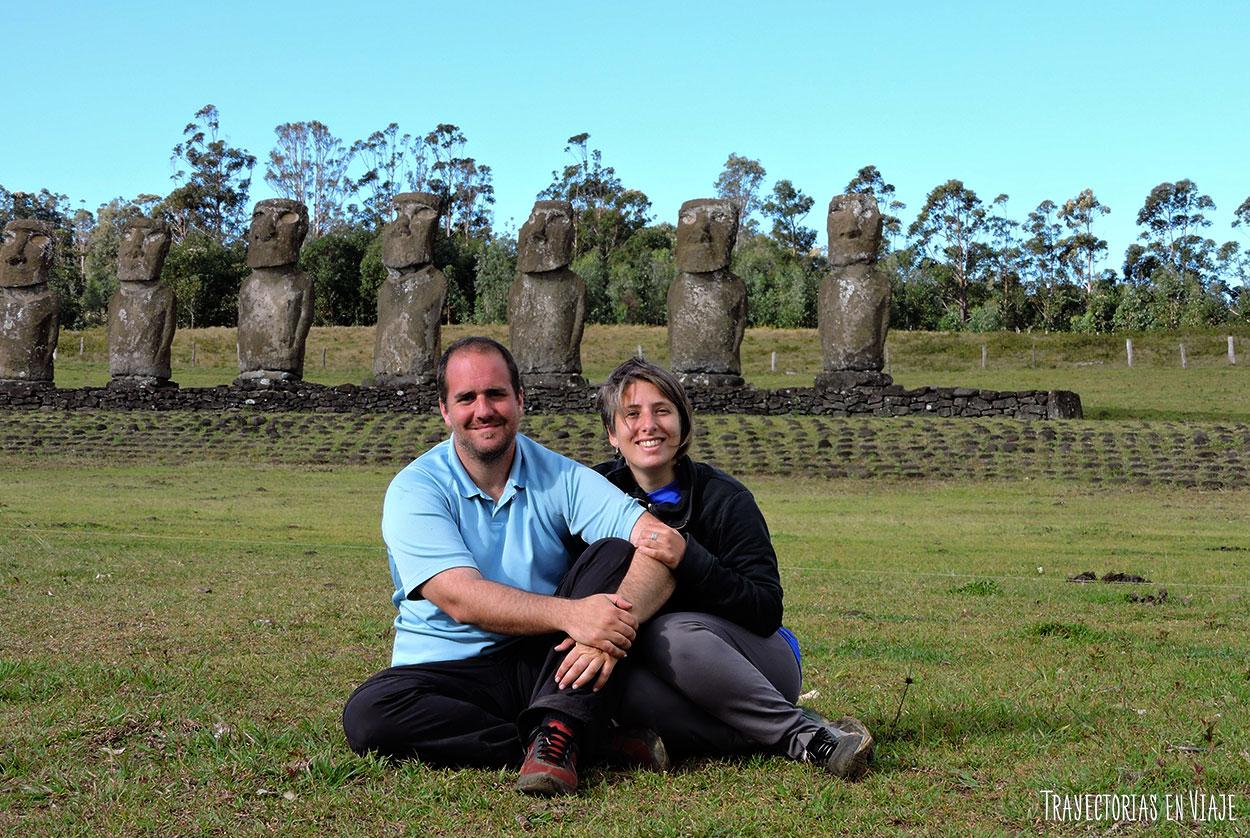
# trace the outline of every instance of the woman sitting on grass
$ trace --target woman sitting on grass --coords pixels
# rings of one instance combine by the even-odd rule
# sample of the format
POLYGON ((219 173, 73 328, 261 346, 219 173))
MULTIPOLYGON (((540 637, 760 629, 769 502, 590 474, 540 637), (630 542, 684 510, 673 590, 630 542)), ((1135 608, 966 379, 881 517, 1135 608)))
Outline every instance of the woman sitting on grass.
POLYGON ((641 628, 633 646, 619 722, 657 732, 673 755, 710 755, 767 752, 811 762, 840 777, 856 780, 868 767, 874 739, 860 721, 847 716, 832 723, 812 711, 794 706, 802 684, 798 642, 782 624, 782 593, 776 557, 763 516, 750 492, 737 480, 708 464, 693 461, 687 454, 692 438, 692 408, 683 387, 670 372, 638 358, 619 365, 598 392, 597 402, 610 442, 620 457, 594 467, 622 490, 635 497, 673 530, 644 534, 639 551, 665 563, 672 571, 677 585, 665 608, 641 628))

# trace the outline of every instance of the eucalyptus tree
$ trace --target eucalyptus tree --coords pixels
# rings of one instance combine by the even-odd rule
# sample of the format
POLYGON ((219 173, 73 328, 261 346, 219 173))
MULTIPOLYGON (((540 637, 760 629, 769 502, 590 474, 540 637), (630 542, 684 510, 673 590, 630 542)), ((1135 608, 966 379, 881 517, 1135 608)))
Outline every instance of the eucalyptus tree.
POLYGON ((422 138, 399 132, 399 124, 392 122, 385 127, 352 144, 350 151, 354 159, 363 164, 364 172, 351 183, 352 191, 360 195, 360 203, 349 206, 349 213, 356 222, 372 229, 378 229, 391 218, 393 197, 401 191, 429 191, 430 169, 430 154, 422 138))
POLYGON ((517 245, 515 237, 510 235, 493 236, 477 254, 475 268, 473 322, 477 324, 506 323, 508 319, 508 298, 511 285, 516 275, 517 245))
MULTIPOLYGON (((1230 292, 1240 316, 1250 320, 1250 293, 1250 246, 1242 247, 1239 242, 1230 241, 1222 245, 1218 255, 1225 268, 1224 272, 1240 281, 1240 287, 1233 287, 1230 292)), ((1236 228, 1242 228, 1250 234, 1250 197, 1247 197, 1235 211, 1232 226, 1236 228)))
POLYGON ((1151 190, 1137 216, 1137 224, 1145 228, 1139 236, 1147 248, 1172 267, 1183 278, 1191 274, 1203 285, 1209 280, 1216 249, 1215 241, 1202 235, 1200 231, 1213 223, 1206 217, 1206 212, 1215 210, 1216 206, 1211 197, 1201 193, 1194 181, 1183 179, 1173 183, 1164 181, 1151 190))
POLYGON ((1063 227, 1058 218, 1059 207, 1051 200, 1045 198, 1027 217, 1022 229, 1029 235, 1023 242, 1026 269, 1033 287, 1033 297, 1041 327, 1048 330, 1063 328, 1063 315, 1068 305, 1070 293, 1070 263, 1064 258, 1063 227))
POLYGON ((754 216, 762 207, 759 191, 767 172, 759 160, 748 158, 731 152, 728 157, 721 172, 713 186, 717 197, 728 199, 734 202, 740 209, 739 228, 740 241, 758 233, 759 223, 754 216))
POLYGON ((1069 231, 1069 235, 1063 242, 1063 247, 1076 270, 1078 281, 1084 286, 1087 297, 1093 293, 1096 278, 1095 263, 1099 256, 1107 251, 1107 241, 1093 234, 1094 221, 1099 217, 1110 213, 1110 208, 1101 203, 1090 188, 1085 188, 1076 196, 1065 201, 1058 211, 1058 216, 1069 231))
POLYGON ((348 148, 319 120, 304 122, 287 122, 274 127, 277 143, 269 154, 265 180, 281 197, 292 199, 307 205, 309 212, 309 240, 316 239, 326 234, 344 220, 344 203, 355 190, 355 185, 347 173, 354 154, 353 148, 348 148))
POLYGON ((650 199, 640 190, 626 188, 613 167, 603 165, 601 150, 588 147, 589 133, 581 133, 568 138, 564 151, 573 157, 573 161, 552 174, 552 183, 537 196, 544 199, 567 200, 572 204, 575 216, 574 252, 578 256, 594 252, 606 276, 608 258, 637 231, 649 223, 650 199))
POLYGON ((1019 232, 1022 224, 1006 215, 1006 206, 1010 197, 1005 194, 999 194, 992 203, 993 213, 987 216, 986 225, 989 241, 986 255, 988 281, 991 298, 997 285, 997 324, 998 328, 1015 329, 1024 325, 1024 302, 1021 285, 1021 275, 1024 269, 1026 254, 1019 232))
POLYGON ((948 268, 955 288, 960 321, 967 324, 969 317, 969 286, 974 280, 974 257, 977 245, 986 231, 987 211, 975 192, 955 178, 936 187, 928 194, 919 214, 908 230, 908 235, 915 239, 920 250, 931 258, 937 253, 948 268))
POLYGON ((193 230, 199 230, 221 244, 241 238, 244 233, 250 209, 248 202, 252 171, 257 159, 244 149, 230 146, 220 134, 220 116, 217 107, 209 103, 201 108, 183 130, 183 140, 174 146, 170 160, 179 167, 171 177, 178 185, 165 199, 162 210, 170 224, 174 240, 179 241, 193 230))
POLYGON ((1250 229, 1250 197, 1247 197, 1234 212, 1235 219, 1232 225, 1234 227, 1245 226, 1250 229))
POLYGON ((816 231, 803 225, 803 221, 814 205, 814 199, 801 191, 788 179, 782 179, 775 183, 771 193, 762 206, 762 213, 773 222, 771 235, 778 243, 792 251, 796 256, 809 254, 815 244, 817 236, 816 231))

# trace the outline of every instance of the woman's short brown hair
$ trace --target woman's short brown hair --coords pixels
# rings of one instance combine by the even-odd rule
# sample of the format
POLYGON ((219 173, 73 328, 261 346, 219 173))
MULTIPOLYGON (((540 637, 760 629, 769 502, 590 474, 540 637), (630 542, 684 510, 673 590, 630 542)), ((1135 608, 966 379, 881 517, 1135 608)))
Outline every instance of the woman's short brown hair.
POLYGON ((605 382, 599 389, 596 398, 596 405, 606 430, 615 433, 615 417, 620 412, 624 389, 635 381, 645 381, 653 385, 676 407, 681 425, 681 437, 676 456, 680 457, 687 454, 692 442, 693 428, 692 418, 693 410, 684 387, 670 371, 639 358, 631 358, 614 369, 605 382))

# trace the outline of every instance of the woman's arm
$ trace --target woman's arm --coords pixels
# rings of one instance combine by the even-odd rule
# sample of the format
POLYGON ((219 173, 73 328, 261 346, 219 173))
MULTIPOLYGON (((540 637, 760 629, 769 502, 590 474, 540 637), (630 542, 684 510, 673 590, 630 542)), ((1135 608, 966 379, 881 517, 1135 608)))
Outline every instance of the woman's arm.
POLYGON ((699 510, 699 521, 689 529, 699 531, 708 544, 702 543, 693 536, 688 537, 685 555, 673 571, 677 586, 674 599, 686 606, 728 619, 760 635, 772 634, 782 623, 782 591, 776 557, 764 518, 750 492, 739 486, 725 488, 731 495, 710 509, 699 510))

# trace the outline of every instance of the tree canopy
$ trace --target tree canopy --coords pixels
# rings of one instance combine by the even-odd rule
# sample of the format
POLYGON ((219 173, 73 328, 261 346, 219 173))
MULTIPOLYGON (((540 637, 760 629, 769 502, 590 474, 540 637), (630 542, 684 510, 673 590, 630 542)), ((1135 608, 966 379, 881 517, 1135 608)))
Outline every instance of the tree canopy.
MULTIPOLYGON (((1146 195, 1136 217, 1141 234, 1114 267, 1099 226, 1110 210, 1090 186, 1063 200, 1045 199, 1021 217, 1003 194, 987 202, 960 179, 947 179, 931 189, 911 224, 904 225, 896 188, 875 165, 855 169, 844 191, 873 195, 882 213, 884 236, 877 258, 893 289, 891 321, 896 328, 1079 330, 1190 328, 1250 321, 1250 196, 1235 208, 1232 225, 1243 239, 1218 243, 1209 236, 1216 203, 1190 179, 1161 182, 1146 195)), ((376 290, 387 274, 381 260, 381 229, 391 218, 393 197, 401 191, 428 191, 440 196, 445 212, 435 240, 434 262, 450 283, 444 317, 450 322, 495 322, 507 318, 507 295, 516 271, 516 235, 494 229, 495 190, 491 163, 478 159, 463 129, 443 120, 424 130, 403 131, 396 122, 349 143, 316 119, 278 123, 262 174, 273 192, 308 205, 311 227, 299 261, 315 282, 317 324, 370 324, 376 316, 376 290)), ((195 112, 172 148, 173 184, 166 195, 119 196, 91 211, 50 187, 13 191, 0 184, 0 224, 15 218, 38 218, 54 227, 52 283, 62 300, 62 323, 69 328, 103 324, 109 297, 117 289, 116 258, 125 222, 141 214, 167 220, 174 238, 161 278, 177 293, 180 325, 233 325, 238 286, 247 273, 245 241, 256 157, 231 143, 219 110, 209 103, 195 112)), ((574 268, 587 283, 591 322, 664 323, 667 291, 676 272, 674 227, 653 221, 648 194, 625 180, 585 132, 564 141, 565 161, 537 197, 570 201, 575 212, 574 268)), ((766 169, 760 158, 731 151, 712 185, 716 195, 739 205, 742 218, 731 267, 747 284, 751 326, 815 326, 816 288, 827 271, 822 224, 806 223, 818 201, 788 177, 775 180, 765 192, 766 169)))

